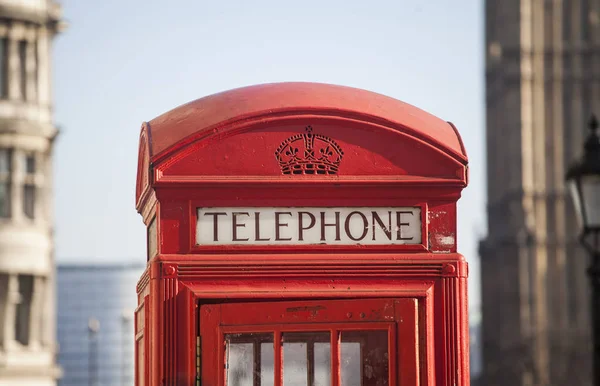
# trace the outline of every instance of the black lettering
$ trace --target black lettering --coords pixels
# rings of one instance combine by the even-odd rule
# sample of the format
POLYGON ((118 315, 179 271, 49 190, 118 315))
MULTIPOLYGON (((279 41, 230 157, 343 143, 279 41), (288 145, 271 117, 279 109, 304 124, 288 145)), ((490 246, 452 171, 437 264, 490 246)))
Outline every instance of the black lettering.
POLYGON ((204 213, 204 216, 208 216, 212 215, 213 217, 213 241, 219 241, 218 238, 218 216, 221 215, 227 215, 227 213, 223 212, 207 212, 209 213, 204 213))
POLYGON ((402 237, 402 226, 409 226, 409 223, 402 223, 401 220, 401 215, 403 214, 407 214, 414 215, 414 213, 410 211, 398 211, 396 212, 397 224, 397 240, 411 240, 415 237, 406 238, 402 237))
POLYGON ((331 224, 329 224, 325 223, 325 212, 320 212, 321 222, 321 241, 326 241, 325 234, 325 227, 328 226, 334 226, 336 230, 336 241, 340 241, 340 226, 339 222, 340 212, 334 212, 335 214, 335 222, 331 224))
POLYGON ((278 241, 290 241, 292 240, 291 236, 290 238, 281 238, 280 235, 280 227, 286 227, 289 225, 286 223, 280 223, 280 219, 279 216, 283 214, 286 214, 292 216, 292 212, 275 212, 275 240, 278 241))
POLYGON ((368 231, 368 221, 365 215, 362 213, 358 211, 354 211, 350 213, 349 213, 345 221, 345 231, 348 237, 354 241, 359 241, 363 239, 367 235, 368 231), (350 227, 351 217, 356 214, 360 215, 363 221, 363 232, 360 237, 356 238, 351 234, 350 227))
POLYGON ((245 227, 245 224, 238 224, 237 221, 237 216, 240 215, 244 215, 249 216, 249 212, 233 212, 232 215, 232 241, 247 241, 250 239, 248 238, 242 239, 238 239, 237 236, 237 228, 240 227, 245 227))
POLYGON ((262 239, 260 237, 260 222, 259 215, 260 217, 260 212, 254 212, 255 218, 255 241, 270 241, 270 238, 262 239))
POLYGON ((308 212, 301 211, 299 212, 298 213, 298 219, 299 237, 299 241, 303 241, 303 231, 306 230, 310 229, 314 226, 316 222, 316 218, 315 217, 312 213, 308 212), (310 219, 310 225, 307 226, 309 227, 304 227, 303 224, 303 214, 309 215, 310 219))
POLYGON ((378 212, 372 211, 372 217, 373 227, 372 240, 376 240, 376 231, 375 233, 376 226, 376 222, 391 242, 392 239, 392 215, 391 211, 388 211, 388 217, 389 223, 388 227, 386 227, 382 220, 377 213, 378 212))

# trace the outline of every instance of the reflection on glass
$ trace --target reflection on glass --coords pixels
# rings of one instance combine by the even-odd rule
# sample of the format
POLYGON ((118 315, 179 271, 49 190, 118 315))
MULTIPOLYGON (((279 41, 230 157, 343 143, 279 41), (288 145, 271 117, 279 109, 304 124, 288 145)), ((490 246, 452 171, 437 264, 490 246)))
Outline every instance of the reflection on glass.
POLYGON ((331 364, 330 343, 320 343, 316 342, 314 345, 314 379, 313 386, 330 386, 331 382, 331 364))
POLYGON ((341 335, 340 360, 341 386, 388 386, 389 380, 389 367, 388 334, 386 330, 373 330, 371 331, 342 331, 341 335))
POLYGON ((253 343, 229 343, 227 353, 227 385, 232 386, 253 386, 253 370, 254 364, 253 343))
POLYGON ((341 385, 344 386, 361 386, 361 343, 345 342, 341 343, 340 363, 341 371, 340 369, 341 385))
POLYGON ((287 343, 283 342, 283 384, 286 386, 308 386, 308 381, 307 345, 305 342, 293 343, 287 343))
POLYGON ((261 343, 261 357, 260 386, 273 386, 275 382, 274 381, 274 347, 272 342, 267 343, 261 343))
POLYGON ((274 365, 273 334, 263 334, 247 333, 245 334, 228 334, 225 336, 226 348, 226 386, 274 386, 274 365))
POLYGON ((283 333, 282 337, 283 353, 283 382, 284 386, 330 386, 331 382, 330 357, 330 332, 304 332, 302 333, 283 333))

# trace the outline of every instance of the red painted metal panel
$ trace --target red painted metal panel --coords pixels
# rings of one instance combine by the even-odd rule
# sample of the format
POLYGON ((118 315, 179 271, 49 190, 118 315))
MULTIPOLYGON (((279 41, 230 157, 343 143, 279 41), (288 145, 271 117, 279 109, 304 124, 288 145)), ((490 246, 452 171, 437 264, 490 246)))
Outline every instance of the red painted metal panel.
POLYGON ((413 298, 395 299, 395 319, 399 321, 398 328, 398 340, 400 343, 398 347, 398 362, 397 369, 400 373, 400 385, 417 385, 421 384, 419 378, 419 370, 420 363, 424 354, 423 348, 420 347, 419 330, 424 331, 425 325, 419 325, 417 300, 413 298))
MULTIPOLYGON (((196 342, 198 334, 198 326, 194 322, 196 318, 197 303, 193 294, 188 287, 178 282, 179 289, 178 294, 176 299, 177 305, 176 304, 177 311, 180 315, 177 319, 175 338, 177 342, 196 342)), ((196 349, 190 345, 187 345, 187 349, 183 348, 179 345, 174 344, 173 347, 177 359, 175 363, 176 369, 176 377, 178 385, 190 385, 194 384, 196 376, 196 349)))
POLYGON ((395 317, 393 302, 388 299, 371 299, 367 300, 345 300, 342 307, 330 301, 322 301, 311 300, 307 301, 243 303, 241 306, 237 304, 223 304, 221 310, 221 325, 233 325, 246 324, 257 325, 266 324, 271 325, 275 323, 283 324, 298 323, 318 323, 353 322, 371 322, 392 321, 395 317))
POLYGON ((373 252, 382 251, 409 251, 418 252, 427 251, 444 253, 456 251, 456 203, 445 201, 425 202, 434 192, 440 194, 440 191, 427 188, 409 190, 398 186, 366 189, 349 189, 343 192, 335 188, 286 188, 265 190, 264 188, 206 188, 193 192, 186 198, 179 197, 180 192, 158 190, 158 196, 161 201, 159 221, 162 230, 159 245, 161 254, 181 254, 210 252, 210 250, 227 251, 243 250, 249 253, 268 250, 283 253, 292 249, 296 252, 308 249, 315 251, 319 250, 337 251, 362 249, 367 248, 373 252), (267 248, 254 246, 216 246, 200 247, 196 246, 195 227, 198 207, 224 207, 240 205, 240 192, 243 192, 243 205, 250 207, 272 206, 287 207, 317 206, 322 207, 335 206, 358 207, 362 206, 379 207, 392 207, 417 206, 422 208, 422 235, 428 235, 420 245, 392 245, 386 246, 374 245, 336 246, 271 246, 267 248))
POLYGON ((223 367, 219 367, 219 363, 222 359, 219 358, 220 346, 222 339, 219 329, 220 313, 220 305, 204 305, 199 311, 201 345, 202 349, 202 361, 201 365, 202 371, 202 385, 207 385, 212 386, 223 385, 219 381, 220 374, 223 367))
MULTIPOLYGON (((332 139, 344 151, 336 174, 340 180, 347 176, 392 176, 397 179, 408 176, 461 178, 455 174, 463 168, 463 163, 455 160, 439 150, 402 133, 383 129, 365 124, 344 124, 338 121, 323 123, 301 120, 297 122, 266 126, 258 125, 224 135, 216 135, 190 145, 173 157, 158 165, 161 180, 174 176, 191 180, 195 177, 201 181, 211 176, 243 176, 247 178, 254 176, 277 177, 284 181, 299 177, 283 175, 281 167, 275 154, 278 148, 290 137, 305 134, 305 128, 311 126, 314 132, 332 139)), ((313 179, 320 176, 310 175, 304 177, 313 179)))

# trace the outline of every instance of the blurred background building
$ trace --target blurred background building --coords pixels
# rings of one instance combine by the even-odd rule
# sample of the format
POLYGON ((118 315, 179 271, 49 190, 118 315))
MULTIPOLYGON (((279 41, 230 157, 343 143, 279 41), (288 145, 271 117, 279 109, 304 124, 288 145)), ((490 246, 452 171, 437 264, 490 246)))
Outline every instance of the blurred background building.
POLYGON ((53 141, 57 133, 53 120, 51 84, 51 50, 53 37, 62 29, 60 6, 49 0, 0 0, 0 386, 34 385, 38 386, 55 385, 60 372, 56 364, 55 321, 55 291, 53 227, 52 158, 53 141))
POLYGON ((145 267, 144 265, 89 265, 59 264, 57 269, 58 287, 58 318, 59 364, 64 372, 58 386, 79 386, 83 385, 106 386, 132 386, 134 381, 134 311, 137 305, 136 284, 145 267))
POLYGON ((482 287, 482 341, 484 365, 482 385, 587 385, 591 377, 589 336, 587 257, 577 244, 578 228, 572 206, 564 187, 565 166, 579 155, 586 131, 586 122, 593 108, 600 109, 600 3, 588 0, 540 1, 531 0, 487 0, 485 4, 487 152, 488 237, 480 243, 482 287))
POLYGON ((480 339, 481 335, 481 315, 479 311, 470 311, 469 316, 470 328, 469 326, 470 338, 469 342, 470 348, 470 372, 472 381, 471 386, 477 386, 475 382, 481 375, 483 363, 482 364, 481 343, 480 339))

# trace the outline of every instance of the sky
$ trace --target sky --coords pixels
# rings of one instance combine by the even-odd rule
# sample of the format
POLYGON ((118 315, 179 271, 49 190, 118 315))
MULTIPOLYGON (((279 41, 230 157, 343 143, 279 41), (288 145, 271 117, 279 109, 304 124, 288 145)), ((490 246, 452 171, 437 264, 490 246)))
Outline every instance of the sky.
POLYGON ((55 150, 56 255, 59 262, 145 262, 145 228, 134 207, 138 139, 141 124, 183 103, 221 91, 254 84, 289 81, 305 81, 330 83, 361 88, 390 96, 416 106, 456 125, 462 135, 470 160, 470 184, 459 201, 458 230, 459 251, 470 261, 470 307, 475 310, 479 304, 479 268, 477 252, 478 240, 486 234, 485 195, 485 157, 483 33, 483 13, 481 0, 391 0, 387 1, 341 0, 291 2, 280 0, 163 1, 151 0, 105 0, 101 1, 61 0, 68 29, 54 40, 54 69, 55 120, 61 131, 55 150))

